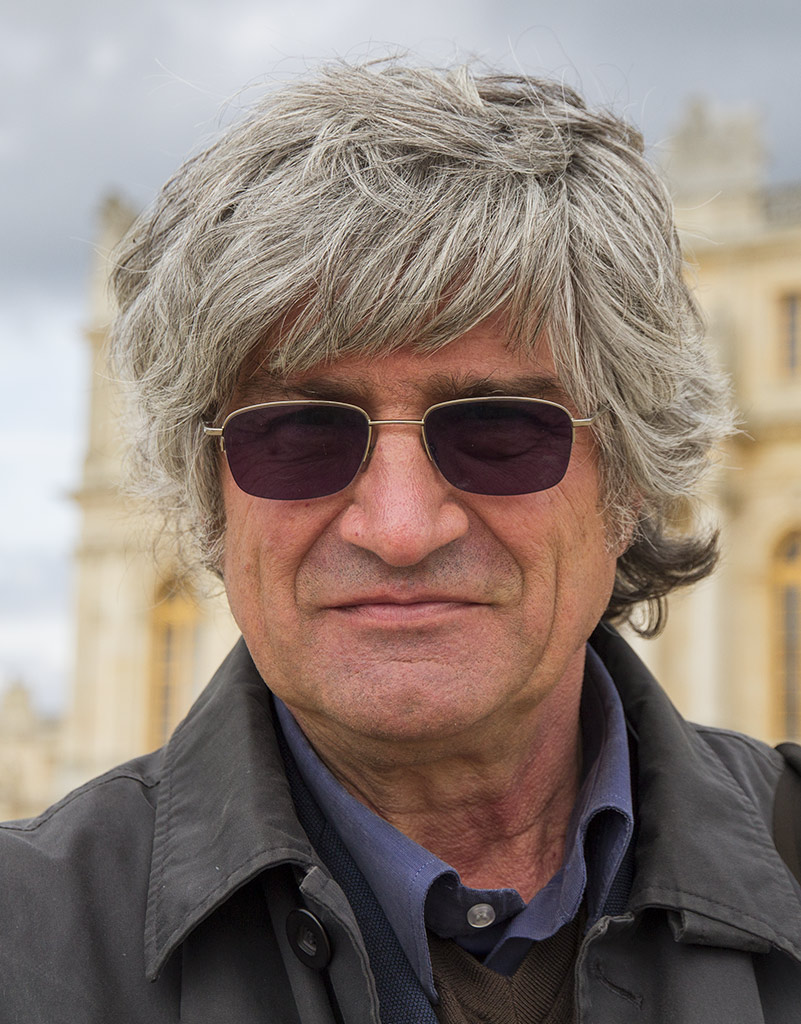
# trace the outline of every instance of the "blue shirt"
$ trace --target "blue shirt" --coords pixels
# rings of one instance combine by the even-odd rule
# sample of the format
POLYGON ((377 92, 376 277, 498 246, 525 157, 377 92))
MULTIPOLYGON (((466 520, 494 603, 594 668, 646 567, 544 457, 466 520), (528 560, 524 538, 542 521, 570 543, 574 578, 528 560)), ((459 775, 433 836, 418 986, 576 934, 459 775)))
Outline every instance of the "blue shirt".
MULTIPOLYGON (((506 975, 514 972, 533 942, 550 937, 575 916, 585 897, 589 925, 599 917, 634 831, 626 728, 621 702, 610 676, 594 651, 587 646, 581 714, 584 775, 567 830, 563 864, 549 882, 526 903, 514 889, 481 890, 463 886, 456 871, 351 796, 320 761, 285 704, 274 698, 280 725, 306 785, 344 843, 374 893, 429 999, 436 1000, 426 929, 453 940, 483 959, 487 966, 506 975), (484 928, 471 925, 468 911, 483 904, 490 905, 495 921, 484 928)), ((486 920, 487 915, 475 910, 470 917, 486 920)))

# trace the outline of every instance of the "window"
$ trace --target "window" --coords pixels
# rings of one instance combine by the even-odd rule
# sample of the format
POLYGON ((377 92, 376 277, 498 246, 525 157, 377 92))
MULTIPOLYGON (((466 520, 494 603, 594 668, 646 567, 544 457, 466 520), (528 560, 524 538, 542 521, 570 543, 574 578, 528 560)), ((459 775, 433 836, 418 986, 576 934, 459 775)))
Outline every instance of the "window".
POLYGON ((146 712, 148 743, 151 749, 162 746, 188 709, 192 697, 196 663, 196 651, 199 614, 193 594, 175 584, 164 586, 151 613, 151 675, 146 712))
POLYGON ((793 532, 782 541, 776 552, 773 575, 775 594, 776 626, 775 635, 777 639, 775 663, 777 672, 778 717, 779 733, 786 738, 801 739, 801 530, 793 532))
POLYGON ((781 300, 781 349, 780 356, 782 369, 788 374, 794 376, 801 373, 801 292, 787 295, 781 300))

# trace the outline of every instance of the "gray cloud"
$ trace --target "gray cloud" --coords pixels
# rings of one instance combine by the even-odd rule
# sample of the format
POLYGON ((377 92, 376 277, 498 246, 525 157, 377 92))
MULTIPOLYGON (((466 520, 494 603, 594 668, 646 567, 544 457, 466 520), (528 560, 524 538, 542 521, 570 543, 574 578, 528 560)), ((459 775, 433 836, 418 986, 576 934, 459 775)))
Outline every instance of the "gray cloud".
POLYGON ((788 0, 736 5, 720 0, 677 0, 661 5, 587 1, 533 3, 441 0, 433 3, 416 0, 377 11, 367 0, 304 0, 294 3, 233 0, 224 6, 217 0, 130 3, 81 0, 68 4, 41 1, 9 9, 0 42, 0 91, 7 98, 0 129, 0 167, 5 180, 7 252, 2 281, 16 289, 24 281, 57 289, 78 287, 91 251, 93 212, 102 193, 116 187, 143 204, 196 141, 213 130, 221 105, 239 86, 266 73, 280 77, 333 54, 359 56, 397 42, 435 60, 476 53, 492 61, 566 74, 595 98, 612 102, 642 124, 651 139, 659 140, 675 120, 684 94, 705 92, 731 103, 753 102, 764 111, 776 178, 801 177, 801 150, 796 109, 801 83, 797 53, 801 8, 788 0))

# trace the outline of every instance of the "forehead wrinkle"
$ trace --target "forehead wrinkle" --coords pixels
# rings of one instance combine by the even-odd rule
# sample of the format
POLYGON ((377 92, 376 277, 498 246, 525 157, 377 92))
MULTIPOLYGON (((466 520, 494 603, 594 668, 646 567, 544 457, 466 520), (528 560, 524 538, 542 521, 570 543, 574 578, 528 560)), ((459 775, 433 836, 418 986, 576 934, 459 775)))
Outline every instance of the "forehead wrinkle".
POLYGON ((344 401, 346 393, 355 398, 367 398, 370 390, 357 382, 340 383, 330 377, 302 378, 295 381, 290 378, 283 378, 263 368, 260 368, 238 383, 235 393, 235 403, 240 406, 296 398, 314 398, 335 401, 344 401))
POLYGON ((427 405, 466 398, 504 395, 541 398, 565 404, 570 399, 556 376, 539 374, 503 375, 437 371, 419 379, 394 380, 388 385, 382 381, 380 386, 346 374, 339 375, 334 368, 315 375, 303 375, 297 379, 283 378, 261 367, 238 385, 236 395, 237 404, 244 405, 295 398, 346 402, 369 408, 390 392, 393 398, 409 399, 410 403, 427 405))
POLYGON ((561 383, 555 376, 539 374, 501 375, 489 374, 478 376, 467 373, 438 373, 432 375, 425 383, 427 396, 440 401, 446 401, 467 398, 504 395, 522 397, 545 398, 561 402, 566 401, 568 397, 561 383))
POLYGON ((277 396, 273 393, 281 389, 281 378, 270 370, 263 362, 253 367, 246 363, 240 370, 232 398, 232 404, 238 406, 256 404, 277 396))

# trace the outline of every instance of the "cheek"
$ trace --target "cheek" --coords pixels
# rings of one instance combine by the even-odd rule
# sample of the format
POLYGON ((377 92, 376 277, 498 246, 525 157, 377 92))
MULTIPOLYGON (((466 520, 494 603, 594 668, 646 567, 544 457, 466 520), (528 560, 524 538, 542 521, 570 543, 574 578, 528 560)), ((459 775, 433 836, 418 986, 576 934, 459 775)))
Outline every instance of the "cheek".
POLYGON ((264 631, 272 621, 295 617, 297 580, 310 551, 324 533, 336 511, 323 501, 293 502, 270 501, 247 495, 236 486, 228 473, 223 479, 223 496, 226 521, 222 562, 223 580, 234 617, 244 634, 248 626, 264 631))
POLYGON ((276 504, 246 494, 235 485, 226 468, 221 480, 225 517, 225 527, 222 566, 223 578, 231 610, 242 632, 247 636, 251 630, 263 630, 266 610, 265 594, 275 593, 277 587, 273 574, 280 569, 273 554, 286 555, 286 538, 282 539, 280 530, 281 518, 271 508, 276 504))
POLYGON ((259 523, 258 500, 242 492, 232 481, 228 472, 223 479, 223 496, 225 519, 223 562, 223 572, 227 587, 240 576, 252 574, 257 560, 258 539, 264 532, 259 523))
POLYGON ((225 540, 223 565, 225 572, 255 572, 265 553, 278 560, 289 557, 293 540, 303 531, 297 528, 302 518, 300 509, 304 503, 272 501, 251 496, 239 489, 226 470, 222 486, 225 520, 225 540))
POLYGON ((231 611, 241 631, 247 636, 252 629, 259 627, 263 608, 261 570, 261 559, 258 540, 261 532, 255 528, 255 514, 248 508, 245 495, 230 502, 226 499, 226 524, 223 554, 223 579, 231 611))
POLYGON ((607 525, 599 509, 597 489, 590 478, 582 487, 559 487, 539 494, 519 497, 495 518, 495 535, 513 553, 523 569, 529 591, 546 587, 552 590, 557 600, 580 600, 583 593, 589 598, 589 590, 612 590, 617 554, 610 546, 607 525))

